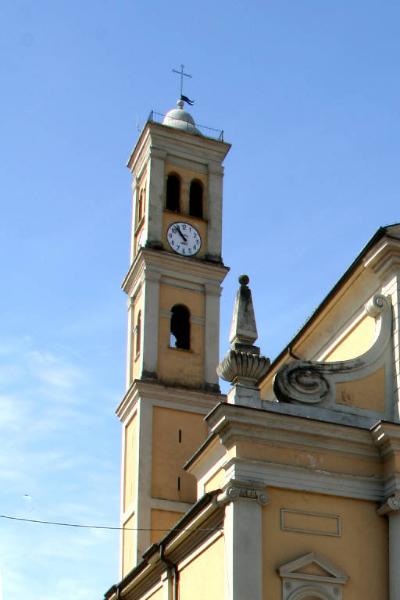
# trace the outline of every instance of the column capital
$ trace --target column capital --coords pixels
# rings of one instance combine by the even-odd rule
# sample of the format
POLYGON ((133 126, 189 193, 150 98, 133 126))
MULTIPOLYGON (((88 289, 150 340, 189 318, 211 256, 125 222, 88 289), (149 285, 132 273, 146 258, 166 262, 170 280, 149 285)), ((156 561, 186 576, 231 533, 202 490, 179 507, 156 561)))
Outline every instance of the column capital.
POLYGON ((165 160, 167 156, 167 151, 164 150, 158 147, 151 145, 149 154, 151 158, 157 158, 163 160, 165 160))
POLYGON ((208 170, 209 174, 220 176, 222 177, 224 172, 223 166, 218 162, 216 161, 209 161, 208 164, 208 170))
POLYGON ((160 271, 155 270, 147 268, 145 268, 144 273, 144 279, 147 283, 149 281, 156 282, 160 282, 162 275, 160 271))
POLYGON ((217 502, 222 505, 237 501, 239 499, 255 500, 262 506, 266 505, 269 501, 265 486, 249 482, 242 482, 235 480, 230 480, 221 493, 217 498, 217 502))
POLYGON ((215 296, 220 297, 222 292, 221 285, 217 283, 210 281, 206 281, 204 284, 204 288, 207 295, 215 296))
POLYGON ((400 492, 395 492, 395 494, 386 499, 386 501, 379 507, 377 511, 379 515, 385 515, 400 511, 400 492))

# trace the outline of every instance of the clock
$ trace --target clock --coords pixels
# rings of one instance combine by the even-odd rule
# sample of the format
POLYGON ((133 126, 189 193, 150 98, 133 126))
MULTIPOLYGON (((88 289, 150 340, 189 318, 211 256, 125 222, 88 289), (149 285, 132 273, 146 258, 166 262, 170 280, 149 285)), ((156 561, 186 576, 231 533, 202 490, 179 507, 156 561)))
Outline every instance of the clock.
POLYGON ((169 244, 173 251, 184 256, 193 256, 197 254, 201 247, 201 237, 197 229, 188 223, 182 222, 175 222, 170 225, 167 232, 167 239, 169 244))

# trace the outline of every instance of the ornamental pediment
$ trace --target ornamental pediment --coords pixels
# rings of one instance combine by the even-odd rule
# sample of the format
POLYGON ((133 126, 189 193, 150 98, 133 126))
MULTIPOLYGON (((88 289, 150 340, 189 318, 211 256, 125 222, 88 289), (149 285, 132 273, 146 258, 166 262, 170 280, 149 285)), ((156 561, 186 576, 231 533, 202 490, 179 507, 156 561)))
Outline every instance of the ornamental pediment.
POLYGON ((279 568, 279 574, 282 578, 283 594, 283 600, 306 600, 312 598, 317 598, 323 600, 341 600, 343 585, 347 582, 348 578, 347 574, 341 569, 335 565, 325 557, 314 552, 311 552, 287 563, 283 565, 279 568))
POLYGON ((332 583, 345 583, 348 578, 344 571, 334 565, 328 559, 321 555, 314 552, 312 552, 286 563, 279 568, 279 573, 281 577, 311 581, 327 582, 332 583))

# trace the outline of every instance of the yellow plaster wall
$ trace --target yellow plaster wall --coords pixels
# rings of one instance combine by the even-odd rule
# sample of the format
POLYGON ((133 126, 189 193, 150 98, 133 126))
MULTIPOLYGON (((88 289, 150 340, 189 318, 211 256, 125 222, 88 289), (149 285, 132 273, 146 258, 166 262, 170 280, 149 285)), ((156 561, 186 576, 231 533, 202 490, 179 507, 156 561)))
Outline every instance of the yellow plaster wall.
POLYGON ((221 537, 206 549, 192 561, 183 568, 180 573, 180 600, 220 600, 224 598, 224 582, 225 578, 224 559, 224 539, 221 537))
POLYGON ((196 482, 193 476, 185 472, 182 468, 184 464, 206 437, 207 429, 203 415, 189 412, 153 407, 152 474, 152 497, 189 502, 194 502, 196 498, 196 482), (181 433, 181 442, 179 442, 179 429, 181 433), (178 476, 180 480, 180 491, 178 487, 178 476))
POLYGON ((388 600, 388 591, 387 587, 388 575, 387 569, 388 543, 387 519, 376 514, 377 504, 373 502, 285 490, 269 488, 269 503, 263 509, 263 523, 262 527, 263 543, 263 599, 281 598, 281 578, 276 571, 280 566, 303 555, 314 551, 322 554, 334 564, 345 571, 350 578, 344 588, 344 600, 372 599, 388 600), (340 516, 341 530, 340 536, 320 535, 281 530, 281 508, 340 516))
POLYGON ((338 383, 336 386, 336 402, 348 406, 380 412, 384 413, 385 409, 385 368, 384 366, 370 375, 360 380, 338 383))
POLYGON ((162 539, 173 527, 181 517, 182 517, 183 513, 171 511, 161 510, 156 510, 152 509, 151 512, 151 544, 156 543, 162 539))
POLYGON ((160 287, 160 314, 158 360, 158 377, 164 381, 173 384, 177 383, 193 387, 201 385, 204 381, 204 326, 191 322, 190 342, 191 350, 184 350, 169 347, 170 337, 170 319, 169 314, 174 304, 183 304, 188 308, 192 317, 204 318, 205 306, 204 295, 200 292, 162 283, 160 287))
POLYGON ((137 453, 136 449, 137 439, 137 419, 135 415, 129 422, 125 429, 124 460, 124 479, 123 502, 123 507, 124 511, 129 508, 133 501, 136 493, 137 463, 137 453))
POLYGON ((349 331, 345 337, 341 339, 338 343, 329 353, 324 360, 328 362, 347 360, 358 357, 369 349, 373 344, 375 337, 375 331, 376 323, 374 318, 366 315, 356 326, 349 331))
MULTIPOLYGON (((122 572, 123 576, 129 572, 133 566, 135 561, 134 558, 134 531, 130 530, 124 530, 122 536, 122 572)), ((136 527, 136 519, 134 515, 133 515, 122 525, 126 528, 132 528, 132 529, 136 527)))

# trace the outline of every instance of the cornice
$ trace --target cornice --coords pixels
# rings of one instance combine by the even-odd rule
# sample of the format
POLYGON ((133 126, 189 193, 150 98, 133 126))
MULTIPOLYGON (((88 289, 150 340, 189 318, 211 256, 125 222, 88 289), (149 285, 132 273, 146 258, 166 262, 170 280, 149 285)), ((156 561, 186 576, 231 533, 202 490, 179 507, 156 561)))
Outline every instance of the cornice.
POLYGON ((371 428, 371 434, 382 458, 400 451, 400 423, 393 423, 381 421, 371 428))
POLYGON ((379 453, 369 431, 364 429, 343 424, 331 423, 298 416, 269 412, 265 410, 232 405, 226 403, 218 405, 206 418, 210 429, 210 435, 217 435, 220 439, 222 444, 231 447, 234 442, 247 440, 255 443, 270 444, 288 447, 304 448, 333 451, 337 453, 374 458, 379 458, 379 453))
POLYGON ((256 482, 264 486, 316 493, 355 498, 380 502, 384 499, 386 490, 384 478, 378 474, 374 476, 350 473, 343 473, 320 468, 268 461, 233 457, 224 466, 227 480, 234 479, 256 482))
POLYGON ((146 144, 150 144, 150 130, 147 122, 145 126, 140 134, 138 139, 131 153, 126 165, 132 173, 134 171, 136 166, 137 166, 137 162, 144 154, 143 150, 146 144))
POLYGON ((400 240, 389 235, 385 235, 378 245, 369 252, 364 260, 364 267, 372 269, 376 274, 383 278, 387 273, 389 271, 400 268, 400 240))
POLYGON ((201 135, 201 136, 182 131, 154 122, 147 122, 127 162, 127 166, 132 172, 135 168, 136 162, 142 152, 143 147, 150 137, 151 146, 171 154, 185 158, 196 158, 207 164, 210 160, 222 162, 232 146, 228 143, 224 142, 201 135))
POLYGON ((190 406, 205 414, 219 402, 224 402, 226 397, 222 394, 205 390, 195 389, 183 387, 169 386, 156 380, 150 381, 140 380, 136 379, 130 386, 121 402, 115 412, 123 423, 127 420, 139 399, 144 401, 156 403, 156 402, 179 405, 183 407, 190 406))
POLYGON ((151 274, 158 274, 161 276, 172 277, 182 280, 189 280, 203 285, 210 284, 221 283, 230 269, 224 265, 200 259, 180 257, 164 250, 158 250, 146 248, 142 248, 136 257, 121 285, 122 289, 129 295, 133 295, 138 283, 151 274))

